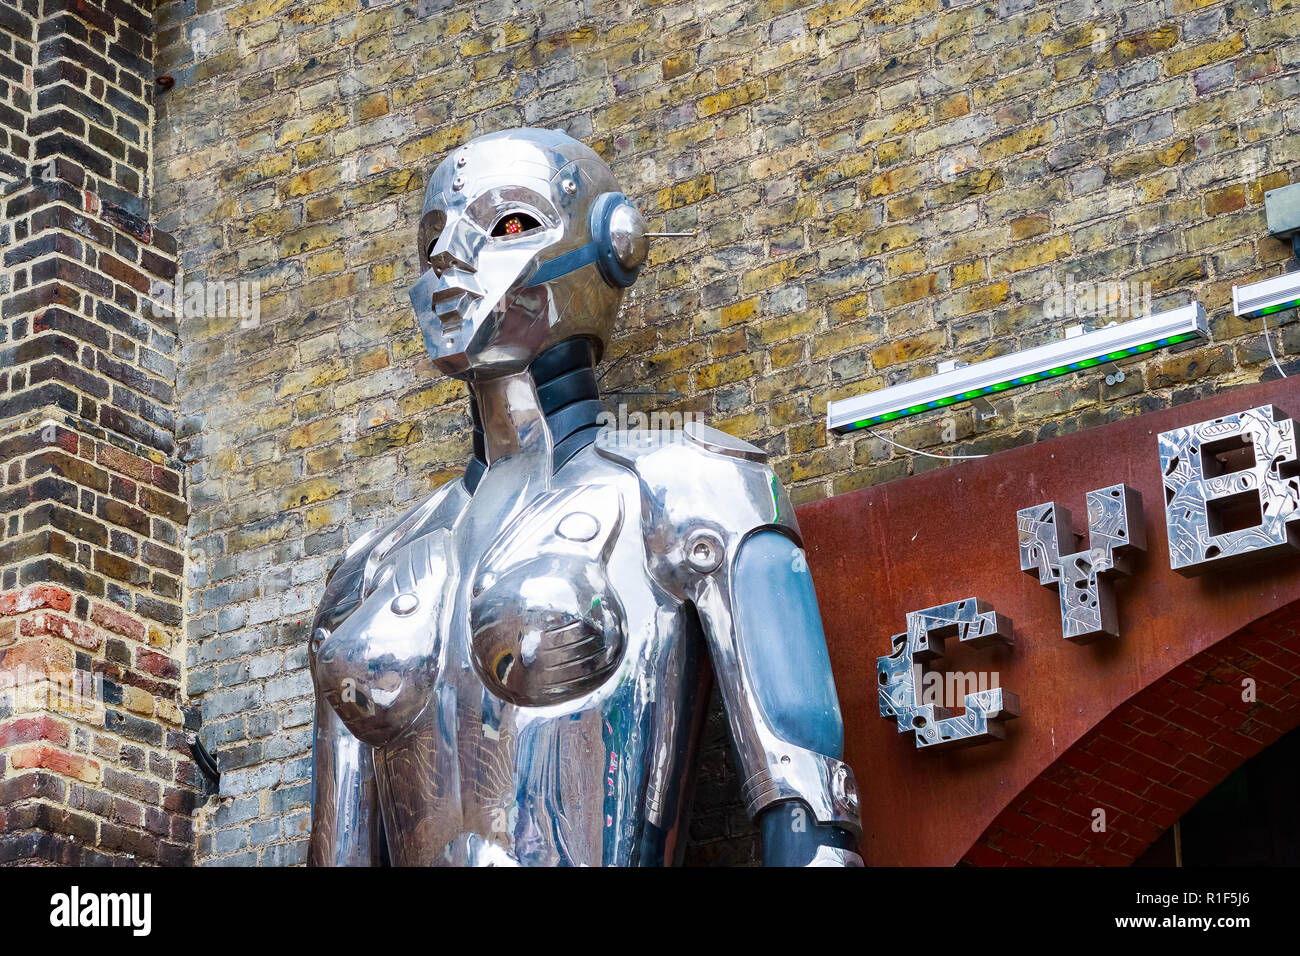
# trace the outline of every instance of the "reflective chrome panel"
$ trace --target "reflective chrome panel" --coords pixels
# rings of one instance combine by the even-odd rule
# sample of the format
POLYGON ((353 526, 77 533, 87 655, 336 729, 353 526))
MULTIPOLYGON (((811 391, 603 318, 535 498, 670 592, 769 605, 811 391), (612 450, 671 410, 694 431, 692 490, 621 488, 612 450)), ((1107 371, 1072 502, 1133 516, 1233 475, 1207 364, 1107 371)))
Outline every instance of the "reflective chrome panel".
POLYGON ((1300 546, 1294 522, 1300 517, 1300 470, 1293 419, 1271 404, 1159 434, 1160 463, 1164 480, 1171 569, 1187 576, 1247 560, 1295 552, 1300 546))
POLYGON ((898 733, 914 732, 917 749, 944 750, 976 745, 1006 738, 1005 721, 1020 716, 1020 697, 1009 691, 992 687, 964 695, 964 713, 955 716, 942 703, 925 700, 927 695, 917 685, 923 676, 923 664, 943 658, 945 639, 954 638, 975 648, 1012 644, 1011 622, 979 599, 972 598, 907 614, 907 631, 892 638, 894 653, 877 659, 880 717, 896 720, 898 733))
POLYGON ((1070 512, 1053 501, 1017 512, 1021 570, 1037 575, 1041 584, 1058 589, 1064 638, 1079 643, 1088 643, 1102 636, 1118 637, 1118 614, 1112 579, 1130 572, 1127 562, 1134 552, 1144 551, 1146 546, 1141 494, 1123 483, 1087 493, 1090 548, 1062 554, 1076 545, 1070 512))

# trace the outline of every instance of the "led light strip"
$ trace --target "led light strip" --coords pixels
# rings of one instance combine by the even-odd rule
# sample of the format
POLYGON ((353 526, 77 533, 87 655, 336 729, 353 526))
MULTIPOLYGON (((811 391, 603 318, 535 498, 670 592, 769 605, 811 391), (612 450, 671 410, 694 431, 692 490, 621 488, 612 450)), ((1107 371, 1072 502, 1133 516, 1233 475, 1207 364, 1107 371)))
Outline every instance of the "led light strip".
POLYGON ((1005 391, 1207 336, 1207 316, 1199 302, 1184 307, 1116 325, 873 392, 827 404, 827 430, 843 433, 885 424, 966 401, 997 395, 1005 391))
POLYGON ((1279 276, 1243 286, 1233 285, 1233 303, 1235 316, 1262 317, 1300 306, 1300 273, 1290 273, 1279 276))

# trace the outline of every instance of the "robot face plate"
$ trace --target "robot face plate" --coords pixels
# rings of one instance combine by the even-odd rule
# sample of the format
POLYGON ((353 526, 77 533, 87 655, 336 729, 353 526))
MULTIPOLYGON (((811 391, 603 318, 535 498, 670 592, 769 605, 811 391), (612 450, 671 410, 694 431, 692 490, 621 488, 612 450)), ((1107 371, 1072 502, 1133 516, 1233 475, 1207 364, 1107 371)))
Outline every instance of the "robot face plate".
POLYGON ((595 262, 596 248, 589 225, 593 203, 603 194, 618 191, 611 171, 593 151, 557 130, 519 129, 478 137, 452 153, 435 171, 426 191, 419 233, 419 254, 427 269, 410 292, 427 350, 441 371, 462 378, 489 377, 521 371, 548 345, 579 334, 598 341, 598 354, 608 340, 623 290, 604 279, 595 262))

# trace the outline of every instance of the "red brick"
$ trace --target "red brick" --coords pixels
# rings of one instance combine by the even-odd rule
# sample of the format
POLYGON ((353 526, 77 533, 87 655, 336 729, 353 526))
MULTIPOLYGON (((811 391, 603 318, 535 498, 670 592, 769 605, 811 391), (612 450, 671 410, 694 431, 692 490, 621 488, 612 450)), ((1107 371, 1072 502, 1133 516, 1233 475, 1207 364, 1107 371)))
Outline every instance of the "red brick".
POLYGON ((173 680, 178 679, 180 675, 180 666, 178 662, 160 653, 139 647, 136 651, 136 666, 157 677, 173 680))
POLYGON ((1070 856, 1079 857, 1089 846, 1088 841, 1077 835, 1054 827, 1045 826, 1035 834, 1034 838, 1043 844, 1070 856))
POLYGON ((15 744, 45 741, 61 746, 67 746, 69 739, 69 730, 67 725, 48 716, 41 716, 29 718, 22 718, 9 721, 0 725, 0 747, 7 747, 15 744))
POLYGON ((100 776, 100 765, 94 760, 41 744, 33 744, 11 750, 10 763, 13 769, 46 769, 62 776, 69 777, 87 782, 96 782, 100 776))
POLYGON ((95 604, 89 617, 91 621, 117 634, 137 641, 145 642, 147 634, 146 627, 143 623, 108 605, 95 604))
POLYGON ((0 595, 0 616, 13 615, 44 608, 65 612, 71 610, 72 594, 65 589, 50 585, 37 585, 20 590, 0 595))
POLYGON ((102 643, 102 638, 95 628, 52 613, 43 613, 20 621, 20 632, 25 636, 49 635, 67 640, 80 647, 91 650, 97 650, 102 643))
POLYGON ((149 481, 152 475, 153 467, 152 463, 144 459, 107 444, 102 444, 98 447, 96 458, 99 464, 106 466, 140 481, 149 481))

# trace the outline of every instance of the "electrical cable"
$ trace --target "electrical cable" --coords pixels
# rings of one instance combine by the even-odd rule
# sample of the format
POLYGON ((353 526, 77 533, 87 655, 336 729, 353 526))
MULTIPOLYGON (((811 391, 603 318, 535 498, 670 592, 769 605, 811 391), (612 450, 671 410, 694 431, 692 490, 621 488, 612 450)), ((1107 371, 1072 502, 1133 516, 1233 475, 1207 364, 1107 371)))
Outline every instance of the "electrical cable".
POLYGON ((1274 351, 1271 340, 1271 334, 1267 320, 1267 314, 1262 314, 1261 319, 1263 324, 1264 336, 1269 353, 1275 367, 1283 379, 1288 377, 1280 365, 1274 351))
POLYGON ((878 439, 905 451, 922 456, 943 460, 975 459, 988 457, 987 454, 964 455, 960 454, 946 455, 931 453, 908 447, 877 433, 867 427, 867 433, 878 439))

